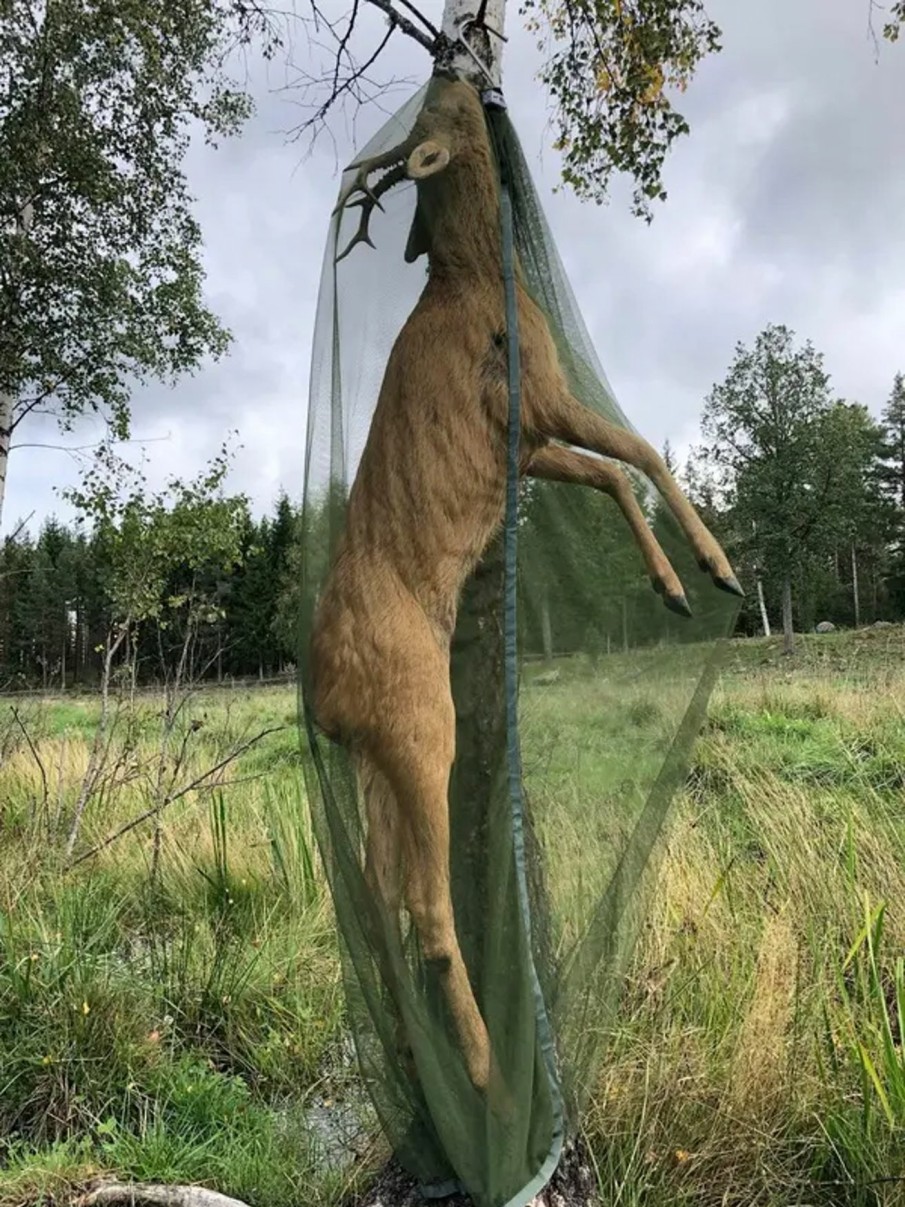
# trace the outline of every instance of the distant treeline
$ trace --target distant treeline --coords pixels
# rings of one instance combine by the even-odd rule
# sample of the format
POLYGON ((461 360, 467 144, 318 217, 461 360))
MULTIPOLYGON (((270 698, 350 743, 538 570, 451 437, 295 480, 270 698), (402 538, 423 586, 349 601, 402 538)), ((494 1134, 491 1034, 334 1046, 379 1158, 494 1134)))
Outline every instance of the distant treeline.
MULTIPOLYGON (((298 660, 297 629, 302 609, 302 512, 283 494, 270 516, 254 519, 243 496, 223 497, 224 459, 209 475, 153 499, 136 488, 114 507, 105 487, 78 497, 88 522, 70 527, 48 518, 34 536, 25 530, 6 539, 0 551, 0 690, 96 684, 114 666, 134 684, 157 682, 174 674, 204 679, 267 678, 284 673, 298 660)), ((787 328, 768 327, 750 351, 740 346, 727 378, 706 400, 702 427, 706 441, 683 467, 671 466, 731 558, 747 592, 736 632, 755 635, 767 625, 807 630, 823 619, 843 626, 905 620, 905 382, 898 375, 879 423, 861 406, 833 398, 819 355, 807 344, 797 349, 787 328)), ((587 488, 547 483, 543 496, 528 482, 523 497, 519 535, 521 640, 527 655, 582 651, 593 655, 683 636, 682 620, 665 620, 627 526, 612 501, 587 488)), ((652 526, 683 576, 693 604, 712 588, 688 559, 687 546, 658 506, 648 513, 652 526)), ((327 546, 328 508, 308 506, 307 540, 321 566, 327 546)))
MULTIPOLYGON (((103 536, 83 533, 49 518, 34 538, 26 533, 5 541, 0 558, 0 689, 31 686, 92 685, 100 679, 109 634, 118 619, 107 585, 110 579, 109 550, 103 536)), ((281 625, 280 606, 297 521, 296 512, 285 496, 280 498, 272 515, 256 521, 247 510, 243 518, 239 560, 226 571, 216 564, 199 570, 176 566, 170 572, 164 589, 168 600, 202 592, 210 606, 191 643, 189 673, 200 678, 269 677, 281 673, 295 657, 292 621, 281 625)), ((118 660, 134 665, 137 681, 160 681, 183 651, 184 634, 178 609, 166 619, 153 618, 134 624, 118 652, 118 660)))

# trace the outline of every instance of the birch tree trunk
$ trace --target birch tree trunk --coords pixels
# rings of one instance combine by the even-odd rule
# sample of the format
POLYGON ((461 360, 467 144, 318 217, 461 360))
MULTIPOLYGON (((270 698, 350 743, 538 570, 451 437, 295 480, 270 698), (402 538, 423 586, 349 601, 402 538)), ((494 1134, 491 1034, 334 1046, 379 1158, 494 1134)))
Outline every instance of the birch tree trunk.
POLYGON ((623 651, 627 653, 629 649, 628 616, 627 599, 623 595, 622 602, 622 639, 623 651))
POLYGON ((549 593, 545 591, 542 603, 542 613, 541 617, 542 625, 542 638, 544 659, 546 663, 551 663, 553 658, 553 650, 552 627, 549 603, 549 593))
MULTIPOLYGON (((763 629, 765 637, 769 638, 771 635, 771 630, 765 602, 762 578, 757 558, 755 558, 754 569, 754 574, 756 582, 756 588, 763 629)), ((757 526, 756 521, 752 521, 752 530, 756 547, 757 533, 757 526)))
POLYGON ((791 576, 787 573, 783 581, 782 596, 782 614, 784 642, 783 647, 783 654, 792 654, 794 650, 794 638, 793 621, 791 576))
POLYGON ((854 542, 851 543, 851 551, 852 589, 853 593, 854 615, 855 628, 860 627, 860 616, 861 612, 857 557, 856 548, 854 542))
POLYGON ((771 635, 771 629, 766 606, 762 579, 758 573, 756 579, 756 589, 762 624, 765 637, 769 638, 771 635))
POLYGON ((12 432, 15 402, 14 395, 7 393, 0 393, 0 522, 2 522, 3 507, 5 496, 9 454, 12 432))
MULTIPOLYGON (((455 763, 450 792, 451 813, 455 812, 454 798, 491 801, 499 791, 500 779, 506 775, 506 726, 504 649, 502 640, 505 569, 503 534, 499 532, 466 584, 459 607, 451 663, 451 678, 457 725, 457 749, 469 748, 469 758, 455 763)), ((548 1207, 553 1203, 569 1207, 589 1207, 596 1198, 583 1140, 569 1139, 566 1146, 574 1158, 562 1162, 550 1185, 532 1200, 532 1207, 548 1207)), ((447 64, 479 88, 500 87, 502 39, 477 29, 466 33, 469 44, 487 68, 486 77, 467 50, 457 51, 447 64)), ((477 14, 478 3, 461 0, 446 0, 442 28, 449 39, 457 38, 461 27, 477 14)), ((382 1189, 379 1184, 363 1198, 363 1207, 415 1207, 422 1199, 414 1183, 408 1195, 382 1189)), ((487 26, 502 34, 505 0, 488 0, 483 16, 487 26)), ((530 806, 526 793, 525 842, 530 845, 538 842, 532 827, 530 806)), ((486 888, 475 885, 474 899, 479 901, 486 888)), ((456 1195, 455 1203, 466 1202, 456 1195)))
MULTIPOLYGON (((12 393, 0 391, 0 526, 2 521, 12 435, 15 424, 15 408, 17 399, 12 393)), ((22 240, 26 240, 32 228, 34 217, 34 209, 31 201, 27 201, 16 216, 16 232, 22 240)), ((10 285, 11 308, 15 308, 18 303, 18 281, 13 267, 10 285)))
MULTIPOLYGON (((502 531, 495 536, 462 590, 452 642, 450 672, 456 719, 456 750, 469 752, 467 759, 456 759, 450 781, 449 802, 451 816, 467 816, 472 802, 498 799, 507 774, 507 728, 504 645, 505 544, 502 531), (464 810, 457 802, 465 802, 464 810)), ((489 39, 485 31, 468 30, 468 22, 477 15, 479 0, 447 0, 441 29, 450 41, 458 41, 464 25, 466 38, 478 61, 466 49, 454 50, 452 56, 439 61, 481 89, 500 82, 501 39, 489 39), (480 65, 485 63, 488 75, 484 75, 480 65)), ((504 0, 488 0, 485 21, 501 30, 504 0)), ((484 900, 486 885, 474 884, 474 901, 484 900)), ((467 903, 459 899, 457 921, 467 903)), ((387 1203, 386 1207, 400 1207, 396 1201, 387 1203)), ((479 832, 473 840, 482 841, 479 832)))
POLYGON ((486 7, 477 0, 445 0, 441 31, 450 42, 458 44, 448 64, 456 73, 481 87, 501 87, 503 39, 487 32, 487 28, 500 35, 504 35, 505 7, 506 0, 486 0, 486 7), (469 29, 467 24, 475 19, 482 8, 483 29, 469 29), (486 76, 475 60, 475 55, 486 72, 486 76), (460 37, 465 27, 464 46, 460 37))

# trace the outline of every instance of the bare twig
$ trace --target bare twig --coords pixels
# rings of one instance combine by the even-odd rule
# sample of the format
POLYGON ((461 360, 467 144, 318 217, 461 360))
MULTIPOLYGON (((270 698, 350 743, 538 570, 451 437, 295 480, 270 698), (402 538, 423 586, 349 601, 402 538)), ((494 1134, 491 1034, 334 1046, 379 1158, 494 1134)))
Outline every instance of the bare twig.
MULTIPOLYGON (((187 691, 181 691, 196 636, 196 618, 193 607, 195 587, 194 576, 189 593, 188 611, 180 654, 172 680, 167 674, 161 743, 161 756, 158 762, 154 797, 157 804, 162 805, 172 793, 187 756, 189 742, 193 731, 190 727, 184 732, 165 787, 164 781, 169 761, 167 757, 179 715, 187 705, 192 692, 192 685, 189 681, 187 691)), ((161 809, 157 808, 154 814, 154 831, 150 874, 152 884, 156 881, 159 870, 162 847, 161 809)))
POLYGON ((309 112, 313 110, 301 125, 287 132, 289 136, 296 139, 313 129, 315 138, 324 125, 326 115, 347 97, 360 104, 374 100, 388 85, 376 85, 368 76, 396 29, 417 42, 435 58, 443 36, 411 0, 396 0, 415 20, 401 13, 392 0, 365 0, 386 15, 388 26, 386 32, 370 55, 363 61, 357 61, 351 50, 351 40, 360 18, 362 0, 352 0, 351 12, 341 20, 331 19, 320 6, 318 0, 310 0, 311 16, 308 23, 317 35, 324 35, 327 46, 309 35, 309 44, 321 50, 332 59, 331 68, 323 75, 312 74, 296 67, 297 76, 283 91, 317 92, 320 99, 312 100, 309 112))
POLYGON ((352 8, 347 27, 340 40, 335 56, 332 95, 337 95, 340 88, 339 81, 339 75, 343 59, 349 57, 348 45, 354 29, 359 9, 360 0, 353 0, 352 8))
POLYGON ((39 449, 63 452, 73 454, 89 451, 112 445, 133 444, 144 445, 150 443, 170 441, 171 435, 110 441, 102 440, 88 444, 71 446, 50 443, 30 442, 15 444, 11 446, 10 451, 23 448, 39 449))
POLYGON ((343 52, 342 47, 337 53, 332 82, 332 90, 317 108, 314 114, 308 118, 292 134, 297 137, 323 121, 329 112, 344 96, 349 95, 360 101, 359 89, 362 83, 368 81, 367 73, 387 45, 394 30, 391 25, 375 50, 361 66, 352 66, 345 78, 340 78, 340 56, 343 52))
POLYGON ((70 856, 77 841, 84 812, 95 790, 103 768, 112 735, 108 734, 109 724, 109 691, 113 660, 128 633, 131 621, 127 619, 120 627, 115 637, 111 634, 107 639, 102 680, 101 711, 90 754, 88 764, 76 804, 66 846, 66 856, 70 856))
POLYGON ((868 9, 867 32, 874 49, 875 62, 879 59, 879 40, 874 25, 874 14, 879 6, 875 0, 868 0, 868 9))
POLYGON ((287 727, 280 725, 265 729, 237 747, 217 763, 177 790, 168 792, 163 799, 119 827, 99 843, 70 862, 64 870, 69 871, 104 850, 114 842, 146 821, 158 816, 166 808, 191 792, 213 786, 207 782, 219 772, 236 760, 249 749, 270 734, 282 731, 287 727))
POLYGON ((53 820, 51 821, 49 807, 47 821, 47 837, 50 842, 59 831, 65 800, 65 780, 63 771, 64 753, 66 746, 65 738, 59 745, 56 770, 57 782, 57 800, 53 820))
POLYGON ((42 760, 29 733, 20 716, 17 708, 13 704, 10 708, 15 722, 25 739, 33 759, 39 771, 42 783, 42 806, 46 814, 49 798, 49 788, 47 774, 42 760))
POLYGON ((282 732, 287 726, 279 725, 270 727, 260 732, 237 747, 217 763, 190 782, 168 796, 160 807, 165 807, 183 797, 192 791, 207 786, 205 782, 238 758, 264 738, 274 733, 282 732))
POLYGON ((21 520, 17 526, 9 536, 5 538, 8 541, 15 542, 35 514, 34 509, 25 519, 21 520))

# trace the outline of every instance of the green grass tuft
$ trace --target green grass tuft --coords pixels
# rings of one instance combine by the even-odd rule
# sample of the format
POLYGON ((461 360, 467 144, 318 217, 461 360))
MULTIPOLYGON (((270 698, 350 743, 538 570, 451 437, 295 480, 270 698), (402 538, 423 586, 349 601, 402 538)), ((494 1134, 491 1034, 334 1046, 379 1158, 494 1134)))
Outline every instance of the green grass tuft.
MULTIPOLYGON (((61 1200, 102 1170, 141 1180, 199 1181, 262 1207, 333 1207, 374 1162, 373 1122, 356 1098, 345 1042, 335 927, 301 787, 292 691, 202 692, 191 705, 190 770, 211 765, 230 744, 270 725, 291 725, 246 753, 214 792, 188 795, 167 809, 154 874, 154 826, 147 822, 66 875, 59 853, 98 714, 96 700, 49 701, 28 710, 46 784, 26 744, 12 745, 0 769, 0 1207, 61 1200), (359 1161, 338 1165, 323 1126, 341 1110, 359 1161)), ((827 1207, 884 1207, 902 1201, 905 1164, 905 631, 804 637, 794 658, 783 658, 778 641, 735 641, 677 808, 655 895, 585 1125, 608 1201, 623 1207, 821 1204, 827 1207)), ((595 660, 560 659, 560 677, 536 687, 527 673, 522 701, 527 777, 573 805, 577 766, 615 816, 635 770, 663 749, 674 708, 667 688, 646 676, 657 656, 597 653, 595 660), (600 758, 599 733, 619 734, 618 757, 600 758)), ((86 816, 79 849, 86 849, 145 807, 142 770, 160 734, 160 702, 147 698, 122 732, 134 770, 101 795, 86 816)), ((551 875, 568 889, 570 854, 589 832, 561 824, 551 840, 551 875)))

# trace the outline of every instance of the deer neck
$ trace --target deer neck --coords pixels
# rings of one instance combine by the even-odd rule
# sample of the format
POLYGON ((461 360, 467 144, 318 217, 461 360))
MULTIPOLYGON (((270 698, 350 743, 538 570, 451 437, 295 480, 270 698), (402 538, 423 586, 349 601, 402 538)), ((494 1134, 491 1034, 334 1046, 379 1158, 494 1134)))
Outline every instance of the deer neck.
POLYGON ((456 275, 461 274, 498 277, 501 271, 500 212, 496 183, 489 162, 471 165, 461 164, 455 173, 426 182, 419 199, 429 235, 429 266, 431 277, 456 275))

